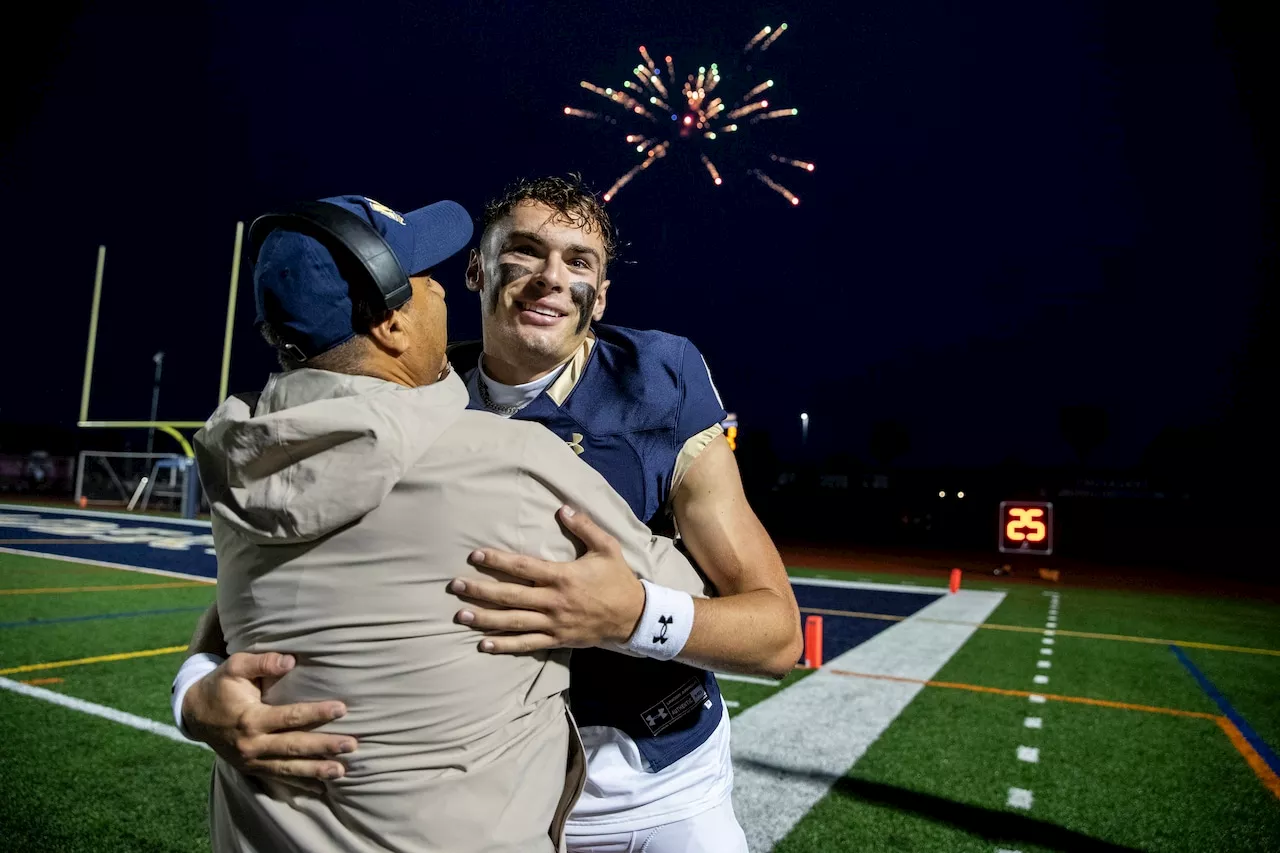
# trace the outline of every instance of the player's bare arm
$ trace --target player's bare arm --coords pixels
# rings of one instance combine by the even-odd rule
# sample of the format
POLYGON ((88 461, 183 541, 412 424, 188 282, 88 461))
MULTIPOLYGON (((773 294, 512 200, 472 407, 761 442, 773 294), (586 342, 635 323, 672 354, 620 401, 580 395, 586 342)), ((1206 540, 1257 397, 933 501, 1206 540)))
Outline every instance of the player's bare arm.
MULTIPOLYGON (((699 455, 680 483, 672 501, 677 523, 691 553, 721 597, 695 600, 693 630, 677 659, 707 669, 782 677, 793 668, 802 648, 797 605, 777 549, 746 501, 735 460, 724 437, 715 438, 699 455)), ((482 641, 481 649, 495 653, 515 653, 558 646, 615 648, 630 636, 618 637, 633 614, 638 620, 635 579, 612 539, 581 513, 564 523, 588 548, 587 554, 573 563, 555 563, 490 549, 473 554, 473 563, 511 575, 517 582, 471 581, 453 590, 466 596, 468 606, 457 614, 459 621, 483 631, 501 632, 482 641)))
POLYGON ((793 669, 803 649, 798 606, 778 550, 747 501, 735 457, 725 438, 721 435, 708 444, 692 464, 673 496, 674 512, 680 534, 692 556, 719 593, 720 598, 696 600, 694 629, 680 658, 703 668, 742 672, 748 663, 752 671, 780 679, 793 669), (751 639, 742 649, 744 636, 751 639))

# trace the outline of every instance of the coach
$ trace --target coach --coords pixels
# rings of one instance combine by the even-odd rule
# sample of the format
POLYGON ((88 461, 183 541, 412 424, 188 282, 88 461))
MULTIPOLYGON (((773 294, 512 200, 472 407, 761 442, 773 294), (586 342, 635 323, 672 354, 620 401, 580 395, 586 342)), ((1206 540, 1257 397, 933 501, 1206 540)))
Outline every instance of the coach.
MULTIPOLYGON (((702 583, 669 541, 653 537, 606 482, 547 429, 467 409, 468 391, 447 365, 445 296, 429 269, 465 247, 472 233, 471 219, 457 203, 443 201, 404 215, 366 198, 347 195, 261 218, 251 230, 260 326, 285 367, 259 393, 227 399, 196 437, 199 470, 211 504, 218 565, 217 612, 233 669, 247 652, 289 651, 298 664, 265 689, 268 703, 287 704, 344 696, 347 714, 313 736, 350 735, 360 742, 340 778, 288 782, 244 774, 218 758, 210 798, 212 844, 216 851, 423 851, 523 853, 560 847, 564 815, 582 785, 581 751, 561 694, 569 684, 564 651, 514 656, 476 655, 474 634, 454 620, 458 602, 445 588, 458 575, 478 577, 467 558, 478 547, 498 547, 560 561, 575 559, 577 547, 560 522, 582 531, 582 514, 557 508, 590 506, 601 531, 618 539, 627 564, 641 577, 696 590, 702 583)), ((625 645, 644 608, 644 588, 633 580, 605 585, 612 640, 625 645)))

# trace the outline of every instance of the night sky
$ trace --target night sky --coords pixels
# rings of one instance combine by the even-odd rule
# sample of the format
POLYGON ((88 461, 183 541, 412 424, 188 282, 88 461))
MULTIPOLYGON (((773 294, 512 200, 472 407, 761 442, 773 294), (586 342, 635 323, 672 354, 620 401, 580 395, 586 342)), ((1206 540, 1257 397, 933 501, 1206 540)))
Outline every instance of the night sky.
MULTIPOLYGON (((70 426, 77 418, 96 246, 109 246, 91 418, 146 418, 151 398, 152 352, 167 352, 160 418, 203 420, 215 405, 234 224, 285 202, 344 193, 364 193, 403 210, 451 197, 475 213, 513 177, 579 171, 601 191, 636 160, 614 129, 563 116, 564 105, 608 111, 609 104, 577 87, 580 79, 618 87, 644 45, 686 70, 719 61, 730 94, 772 76, 774 104, 800 108, 800 117, 745 133, 716 160, 726 185, 713 188, 695 158, 678 151, 633 181, 609 206, 627 247, 613 269, 607 322, 686 334, 704 351, 728 408, 739 413, 744 431, 767 431, 783 457, 798 452, 800 411, 811 413, 810 453, 866 456, 870 424, 892 417, 911 427, 910 465, 1059 464, 1072 458, 1057 421, 1062 405, 1104 406, 1111 424, 1098 464, 1132 466, 1162 430, 1207 424, 1228 414, 1263 280, 1269 221, 1263 189, 1265 162, 1214 3, 1109 3, 1081 0, 979 3, 821 0, 803 3, 570 3, 168 4, 161 13, 125 13, 106 3, 40 12, 44 23, 20 38, 27 60, 6 59, 10 98, 0 156, 4 235, 1 421, 70 426), (760 27, 785 21, 790 30, 748 71, 740 48, 760 27), (795 209, 744 174, 761 166, 803 198, 795 209), (817 162, 813 176, 766 161, 770 152, 817 162)), ((274 362, 252 329, 251 278, 246 264, 237 319, 231 391, 258 389, 274 362)), ((456 262, 443 269, 455 340, 478 336, 478 308, 456 262)))

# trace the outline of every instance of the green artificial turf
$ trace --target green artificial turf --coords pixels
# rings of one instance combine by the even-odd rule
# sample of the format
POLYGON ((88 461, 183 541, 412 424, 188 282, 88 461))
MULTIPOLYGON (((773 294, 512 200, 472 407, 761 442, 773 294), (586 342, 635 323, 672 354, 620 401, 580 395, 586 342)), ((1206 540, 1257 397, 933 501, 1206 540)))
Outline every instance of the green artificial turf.
MULTIPOLYGON (((1267 790, 1214 721, 1068 703, 927 686, 852 769, 776 848, 780 851, 965 851, 1136 850, 1184 853, 1280 850, 1280 801, 1267 790), (1010 785, 1034 791, 1035 802, 1028 812, 1006 806, 1010 785), (1042 750, 1036 764, 1017 760, 1019 745, 1042 750), (1040 730, 1024 726, 1029 715, 1043 720, 1040 730)), ((1025 632, 979 629, 937 675, 935 681, 1133 703, 1217 715, 1219 709, 1165 645, 1072 637, 1063 630, 1280 649, 1280 607, 1244 600, 966 580, 965 589, 997 589, 1006 595, 989 622, 1035 629, 1025 632), (1059 593, 1058 629, 1050 655, 1041 655, 1051 590, 1059 593), (1049 684, 1035 685, 1035 674, 1049 675, 1049 684)), ((209 752, 7 691, 0 691, 0 849, 31 851, 204 851, 209 752)), ((0 668, 185 645, 202 608, 214 599, 213 586, 1 596, 0 668), (138 614, 119 618, 40 622, 121 613, 138 614)), ((170 654, 8 675, 13 680, 59 678, 43 688, 169 724, 168 687, 182 654, 170 654)), ((1280 747, 1280 657, 1190 648, 1184 651, 1271 746, 1280 747)), ((32 557, 0 555, 0 590, 170 583, 177 579, 32 557)), ((797 669, 777 687, 722 680, 721 688, 734 716, 812 674, 797 669)), ((797 570, 794 574, 943 587, 938 579, 797 570)))
POLYGON ((998 847, 1021 850, 1134 850, 1188 853, 1271 850, 1270 839, 1280 838, 1280 808, 1212 721, 1058 703, 1032 704, 1026 699, 927 687, 859 762, 776 848, 781 853, 828 851, 992 851, 998 847), (1034 801, 1030 811, 1007 806, 1010 786, 1033 791, 1034 801), (1040 761, 1034 764, 1017 760, 1017 747, 1038 747, 1040 761), (1040 718, 1042 729, 1025 728, 1026 717, 1040 718))
POLYGON ((0 767, 0 848, 9 851, 58 851, 64 853, 207 851, 206 805, 212 753, 194 746, 180 743, 28 697, 0 691, 0 767))
POLYGON ((788 675, 775 686, 770 686, 741 682, 723 678, 719 679, 719 685, 724 699, 739 702, 739 707, 729 707, 731 717, 743 712, 750 707, 775 695, 782 690, 813 673, 809 670, 801 670, 797 669, 788 675))

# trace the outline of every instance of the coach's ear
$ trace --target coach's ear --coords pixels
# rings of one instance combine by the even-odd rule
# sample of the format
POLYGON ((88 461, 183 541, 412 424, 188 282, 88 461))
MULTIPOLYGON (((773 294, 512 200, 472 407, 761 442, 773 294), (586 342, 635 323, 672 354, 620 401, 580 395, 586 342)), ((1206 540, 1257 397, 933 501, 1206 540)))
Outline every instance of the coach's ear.
POLYGON ((483 267, 480 253, 475 249, 470 250, 466 276, 466 286, 468 290, 475 292, 481 292, 483 289, 483 267))
MULTIPOLYGON (((397 358, 409 350, 414 343, 414 335, 406 311, 398 308, 387 313, 381 321, 370 326, 368 336, 380 349, 397 358)), ((411 304, 402 307, 411 309, 411 304)))
POLYGON ((600 321, 605 311, 607 299, 607 294, 610 284, 610 280, 604 280, 598 289, 596 294, 596 298, 592 314, 593 321, 600 321))

